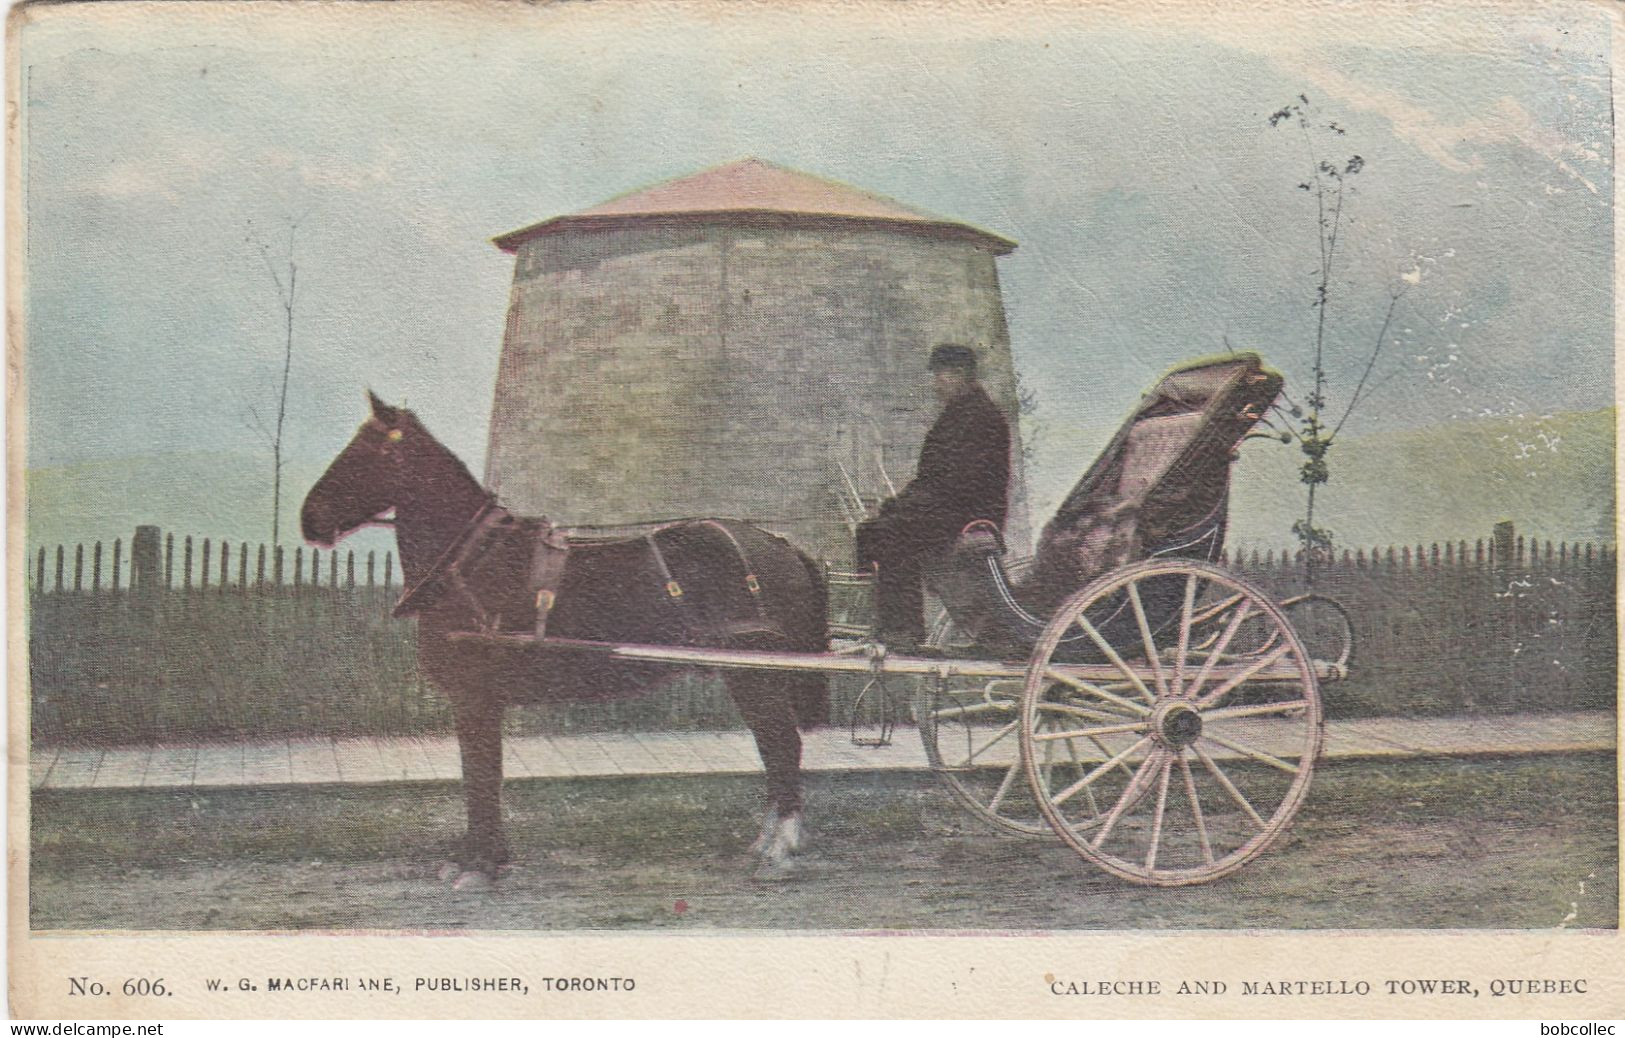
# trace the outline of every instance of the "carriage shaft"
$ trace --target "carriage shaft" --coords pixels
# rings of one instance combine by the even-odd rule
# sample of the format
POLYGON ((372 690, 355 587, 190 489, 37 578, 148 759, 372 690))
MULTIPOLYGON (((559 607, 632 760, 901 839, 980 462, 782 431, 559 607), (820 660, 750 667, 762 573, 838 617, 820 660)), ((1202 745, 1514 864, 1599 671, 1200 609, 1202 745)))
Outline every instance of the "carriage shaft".
MULTIPOLYGON (((616 659, 711 668, 862 674, 965 676, 1026 680, 1029 662, 967 659, 941 659, 879 653, 810 653, 614 643, 550 637, 538 640, 530 636, 461 632, 450 635, 453 640, 553 651, 597 653, 616 659)), ((1094 682, 1121 681, 1125 671, 1109 663, 1051 664, 1046 668, 1074 678, 1094 682)), ((1294 682, 1301 679, 1297 667, 1275 664, 1248 677, 1257 682, 1294 682)), ((1336 680, 1342 669, 1316 660, 1313 668, 1320 680, 1336 680)), ((1213 678, 1220 681, 1244 668, 1239 664, 1213 667, 1213 678)), ((1150 665, 1130 667, 1143 680, 1151 680, 1150 665)))

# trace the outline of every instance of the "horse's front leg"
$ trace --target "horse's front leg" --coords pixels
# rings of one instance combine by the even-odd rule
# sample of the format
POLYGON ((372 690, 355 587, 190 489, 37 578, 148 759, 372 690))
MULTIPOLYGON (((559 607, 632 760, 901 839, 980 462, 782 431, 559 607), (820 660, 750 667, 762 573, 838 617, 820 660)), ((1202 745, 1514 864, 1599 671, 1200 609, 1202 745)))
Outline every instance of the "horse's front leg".
POLYGON ((802 777, 800 768, 801 740, 793 707, 774 675, 732 674, 726 680, 731 694, 754 738, 766 773, 768 802, 762 830, 749 850, 768 868, 780 866, 793 854, 803 849, 806 841, 803 825, 802 777))
POLYGON ((502 728, 503 704, 499 695, 489 690, 459 692, 451 696, 461 756, 467 823, 467 833, 458 862, 457 889, 487 885, 496 878, 498 868, 507 862, 509 855, 501 818, 502 756, 502 728))

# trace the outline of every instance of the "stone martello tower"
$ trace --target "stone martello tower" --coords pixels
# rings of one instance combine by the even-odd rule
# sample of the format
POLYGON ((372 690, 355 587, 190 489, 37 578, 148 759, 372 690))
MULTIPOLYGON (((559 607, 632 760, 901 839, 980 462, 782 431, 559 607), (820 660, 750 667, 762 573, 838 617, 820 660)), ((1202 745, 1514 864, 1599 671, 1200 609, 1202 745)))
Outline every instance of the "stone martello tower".
POLYGON ((491 424, 486 479, 510 507, 570 524, 616 524, 699 515, 736 516, 785 534, 817 556, 846 561, 853 551, 841 504, 849 479, 871 504, 886 493, 881 466, 899 488, 912 476, 921 441, 936 412, 924 364, 934 344, 951 341, 977 346, 985 385, 1011 419, 1013 446, 1009 541, 1018 553, 1030 542, 1012 364, 995 260, 1015 248, 1013 241, 840 184, 751 159, 672 181, 503 235, 495 243, 517 260, 491 424))

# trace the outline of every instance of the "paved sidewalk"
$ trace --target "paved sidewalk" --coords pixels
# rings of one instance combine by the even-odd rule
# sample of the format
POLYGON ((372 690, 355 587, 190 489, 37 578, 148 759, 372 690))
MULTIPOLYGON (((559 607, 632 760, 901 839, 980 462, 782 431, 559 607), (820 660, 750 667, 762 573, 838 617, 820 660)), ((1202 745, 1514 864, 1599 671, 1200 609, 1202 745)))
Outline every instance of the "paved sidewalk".
MULTIPOLYGON (((168 789, 454 781, 461 775, 457 745, 452 737, 422 738, 286 739, 246 743, 100 748, 41 748, 30 759, 30 785, 36 789, 168 789)), ((1617 725, 1613 713, 1597 712, 1464 718, 1376 718, 1328 722, 1325 749, 1327 758, 1387 758, 1607 751, 1617 747, 1617 725)), ((571 736, 524 736, 505 739, 505 776, 513 779, 752 773, 762 770, 751 736, 743 731, 605 733, 571 736)), ((876 748, 853 746, 846 729, 824 729, 804 735, 803 767, 811 771, 923 770, 929 767, 915 730, 900 726, 890 747, 876 748)), ((1288 753, 1297 733, 1290 724, 1260 719, 1244 733, 1227 728, 1231 737, 1269 753, 1288 753)), ((1017 751, 1014 738, 984 756, 987 765, 1010 764, 1017 751)))

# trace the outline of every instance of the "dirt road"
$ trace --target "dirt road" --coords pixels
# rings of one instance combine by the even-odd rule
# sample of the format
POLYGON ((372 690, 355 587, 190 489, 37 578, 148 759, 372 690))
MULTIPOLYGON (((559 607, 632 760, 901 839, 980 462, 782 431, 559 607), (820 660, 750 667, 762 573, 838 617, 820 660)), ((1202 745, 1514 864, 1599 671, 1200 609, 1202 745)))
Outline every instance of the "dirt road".
POLYGON ((809 816, 813 849, 786 880, 753 881, 741 852, 754 834, 761 783, 753 778, 686 777, 511 783, 505 801, 517 864, 492 892, 456 892, 435 878, 443 845, 462 825, 460 794, 450 785, 167 793, 37 793, 33 800, 31 923, 35 929, 510 930, 694 928, 919 929, 1614 927, 1618 922, 1616 777, 1612 754, 1325 765, 1289 837, 1231 878, 1203 887, 1161 890, 1129 886, 1091 868, 1057 842, 1029 842, 985 833, 925 773, 830 775, 810 779, 809 816))

